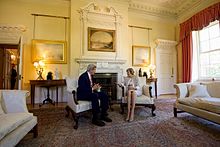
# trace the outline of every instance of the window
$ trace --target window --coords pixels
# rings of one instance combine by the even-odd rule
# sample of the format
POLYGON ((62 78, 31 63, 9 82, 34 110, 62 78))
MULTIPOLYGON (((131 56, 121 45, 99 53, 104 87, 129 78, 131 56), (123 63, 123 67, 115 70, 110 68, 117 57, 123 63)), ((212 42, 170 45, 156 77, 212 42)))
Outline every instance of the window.
POLYGON ((193 32, 193 80, 201 79, 205 79, 220 78, 220 28, 219 23, 220 22, 217 21, 210 23, 210 25, 203 29, 202 30, 193 32))

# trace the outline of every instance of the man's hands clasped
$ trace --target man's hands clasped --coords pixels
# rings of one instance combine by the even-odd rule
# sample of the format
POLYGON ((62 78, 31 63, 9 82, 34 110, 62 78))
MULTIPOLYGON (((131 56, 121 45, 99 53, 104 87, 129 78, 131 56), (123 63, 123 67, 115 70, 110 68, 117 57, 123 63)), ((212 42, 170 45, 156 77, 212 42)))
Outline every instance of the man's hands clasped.
POLYGON ((98 83, 96 84, 94 84, 92 88, 93 92, 95 89, 96 91, 100 91, 101 87, 102 86, 98 83))

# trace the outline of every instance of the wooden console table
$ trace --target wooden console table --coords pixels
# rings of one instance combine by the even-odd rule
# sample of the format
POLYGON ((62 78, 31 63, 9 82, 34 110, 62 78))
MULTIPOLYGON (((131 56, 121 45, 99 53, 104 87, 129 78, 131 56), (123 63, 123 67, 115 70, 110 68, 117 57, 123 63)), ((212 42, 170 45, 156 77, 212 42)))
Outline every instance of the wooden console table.
POLYGON ((47 100, 50 100, 49 93, 49 88, 52 87, 56 87, 56 101, 58 104, 58 87, 60 86, 64 86, 66 85, 66 81, 63 79, 59 79, 61 80, 30 80, 31 90, 31 103, 33 106, 34 108, 35 98, 35 86, 38 86, 47 87, 48 92, 47 96, 47 100))
POLYGON ((157 99, 157 78, 147 78, 146 81, 146 83, 154 82, 155 90, 155 96, 157 99))

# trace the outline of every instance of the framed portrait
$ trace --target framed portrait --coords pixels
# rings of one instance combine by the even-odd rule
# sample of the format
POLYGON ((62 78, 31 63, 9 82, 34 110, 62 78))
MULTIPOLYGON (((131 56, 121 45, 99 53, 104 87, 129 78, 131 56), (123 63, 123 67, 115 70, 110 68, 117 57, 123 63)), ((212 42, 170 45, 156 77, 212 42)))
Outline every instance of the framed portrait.
POLYGON ((135 66, 148 66, 150 63, 151 48, 148 46, 132 46, 132 65, 135 66))
POLYGON ((32 55, 32 59, 33 63, 35 61, 42 60, 46 63, 51 64, 63 64, 67 63, 66 50, 66 41, 60 41, 42 40, 34 40, 36 39, 32 40, 32 51, 33 51, 32 55))
POLYGON ((88 27, 88 51, 94 51, 111 52, 115 52, 115 30, 113 30, 101 29, 88 27))

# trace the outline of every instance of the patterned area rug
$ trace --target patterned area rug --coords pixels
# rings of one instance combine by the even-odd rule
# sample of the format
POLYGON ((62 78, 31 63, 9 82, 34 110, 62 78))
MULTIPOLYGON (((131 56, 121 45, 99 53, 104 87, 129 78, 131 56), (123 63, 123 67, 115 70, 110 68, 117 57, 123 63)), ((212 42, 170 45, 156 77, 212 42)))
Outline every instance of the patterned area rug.
POLYGON ((118 105, 113 105, 114 110, 109 112, 109 116, 113 119, 113 123, 108 123, 103 127, 97 127, 91 123, 91 113, 86 114, 85 116, 80 118, 78 130, 73 129, 73 120, 71 116, 68 118, 65 117, 66 112, 63 108, 49 109, 43 109, 35 110, 34 114, 38 115, 39 135, 37 138, 33 138, 32 134, 28 134, 17 146, 29 146, 33 147, 38 146, 55 146, 59 147, 63 146, 86 147, 111 147, 131 147, 135 146, 152 147, 165 147, 163 146, 188 147, 215 147, 220 146, 220 125, 216 124, 186 113, 178 114, 177 118, 173 118, 173 104, 175 99, 171 98, 161 99, 156 99, 156 116, 152 118, 150 108, 138 107, 135 110, 135 120, 132 122, 124 122, 125 116, 119 113, 120 109, 118 105))

